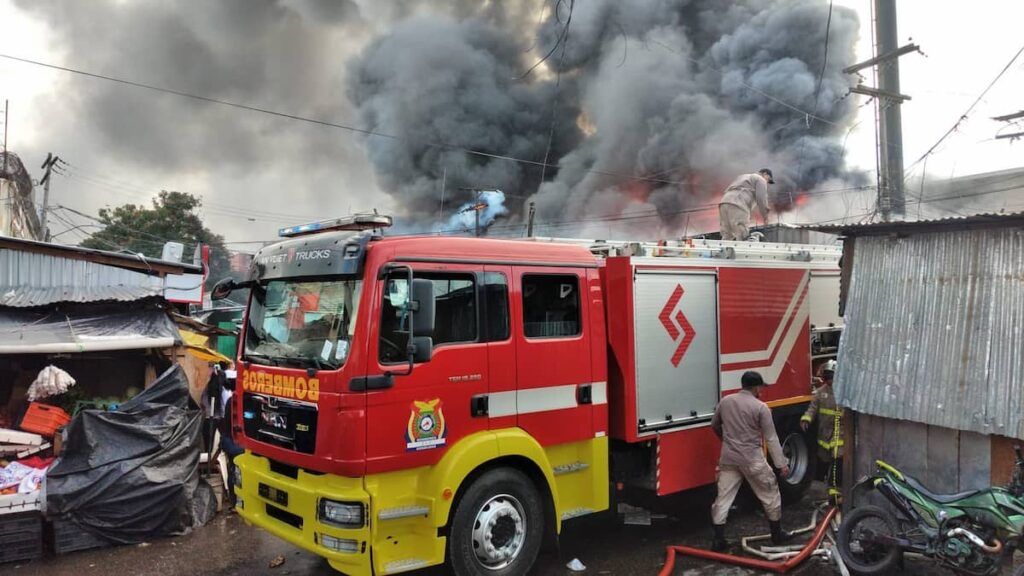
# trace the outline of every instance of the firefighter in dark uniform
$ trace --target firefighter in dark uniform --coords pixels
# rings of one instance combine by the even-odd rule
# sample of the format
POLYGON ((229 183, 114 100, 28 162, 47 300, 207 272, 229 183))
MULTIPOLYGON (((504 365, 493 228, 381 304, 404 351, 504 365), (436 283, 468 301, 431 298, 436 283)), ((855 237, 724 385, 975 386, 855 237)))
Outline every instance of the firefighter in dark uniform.
POLYGON ((841 410, 837 407, 832 384, 837 364, 836 360, 828 360, 822 367, 821 377, 822 383, 813 391, 813 398, 801 419, 800 426, 805 431, 809 428, 813 421, 817 419, 817 428, 818 460, 828 465, 828 474, 826 480, 830 487, 830 494, 834 495, 837 493, 834 489, 840 485, 841 460, 843 453, 843 440, 841 416, 841 410))

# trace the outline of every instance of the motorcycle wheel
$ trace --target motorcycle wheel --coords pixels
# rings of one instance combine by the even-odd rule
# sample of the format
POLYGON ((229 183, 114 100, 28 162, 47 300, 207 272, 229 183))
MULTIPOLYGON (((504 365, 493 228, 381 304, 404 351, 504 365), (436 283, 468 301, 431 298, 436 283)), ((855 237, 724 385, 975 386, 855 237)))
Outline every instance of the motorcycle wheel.
POLYGON ((862 542, 860 536, 864 530, 871 530, 877 533, 895 537, 899 535, 896 521, 890 513, 884 509, 876 506, 866 505, 854 509, 847 515, 840 526, 838 536, 838 548, 843 560, 851 573, 863 576, 872 576, 890 574, 898 563, 902 554, 901 547, 862 542))

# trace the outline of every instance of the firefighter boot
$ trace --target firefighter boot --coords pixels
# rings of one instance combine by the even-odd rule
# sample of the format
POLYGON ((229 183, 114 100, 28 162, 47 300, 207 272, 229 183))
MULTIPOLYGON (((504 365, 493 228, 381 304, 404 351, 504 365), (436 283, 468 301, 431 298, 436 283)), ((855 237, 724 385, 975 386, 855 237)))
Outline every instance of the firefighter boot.
POLYGON ((793 535, 789 532, 782 529, 781 525, 781 521, 769 521, 771 540, 773 544, 778 545, 784 544, 791 539, 793 535))
POLYGON ((714 537, 712 545, 712 550, 716 552, 723 552, 728 549, 729 545, 725 538, 725 524, 721 525, 713 525, 714 533, 714 537))

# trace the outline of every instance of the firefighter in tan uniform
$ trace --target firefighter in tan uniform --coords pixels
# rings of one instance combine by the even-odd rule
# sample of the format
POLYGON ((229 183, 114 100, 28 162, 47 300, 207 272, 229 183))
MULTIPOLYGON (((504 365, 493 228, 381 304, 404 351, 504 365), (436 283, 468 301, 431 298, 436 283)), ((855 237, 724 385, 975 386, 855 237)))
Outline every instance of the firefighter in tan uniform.
POLYGON ((719 205, 721 240, 746 241, 749 237, 750 218, 754 207, 758 208, 766 225, 768 221, 769 209, 768 205, 767 188, 768 184, 774 184, 772 171, 766 167, 755 173, 740 175, 728 186, 723 195, 719 205))
POLYGON ((758 398, 764 384, 762 376, 758 372, 748 371, 742 375, 742 391, 724 398, 719 404, 711 422, 712 429, 722 442, 717 478, 718 493, 711 510, 714 533, 713 549, 719 551, 726 550, 725 527, 729 510, 743 481, 747 481, 763 506, 770 525, 772 542, 779 545, 790 537, 781 527, 781 497, 775 473, 767 462, 764 451, 766 445, 773 461, 784 477, 789 475, 788 460, 784 454, 776 432, 771 412, 767 405, 758 398))
POLYGON ((839 485, 839 472, 841 468, 840 464, 843 453, 843 442, 841 425, 840 410, 836 404, 832 384, 837 364, 836 360, 829 360, 822 367, 822 382, 814 391, 812 400, 802 417, 800 425, 805 432, 816 418, 817 428, 818 457, 820 462, 827 463, 829 472, 826 481, 832 488, 839 485))

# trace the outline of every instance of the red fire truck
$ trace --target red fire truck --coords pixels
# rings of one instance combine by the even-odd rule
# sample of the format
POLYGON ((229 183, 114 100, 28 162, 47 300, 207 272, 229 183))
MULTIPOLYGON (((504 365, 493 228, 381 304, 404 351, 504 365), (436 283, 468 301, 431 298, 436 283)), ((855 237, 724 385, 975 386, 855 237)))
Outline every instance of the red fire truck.
POLYGON ((828 354, 838 330, 839 247, 691 239, 657 244, 381 235, 390 217, 364 215, 282 230, 285 239, 258 252, 248 282, 221 282, 213 294, 221 298, 240 285, 252 289, 239 356, 234 428, 246 452, 238 458, 237 511, 246 521, 327 559, 335 569, 352 575, 393 574, 447 562, 455 574, 525 574, 545 539, 557 537, 565 520, 608 509, 610 482, 665 495, 713 483, 720 444, 708 425, 719 398, 739 390, 741 373, 757 369, 769 384, 764 394, 793 463, 791 475, 780 482, 787 492, 798 493, 809 483, 814 452, 797 423, 809 399, 814 356, 828 354))

